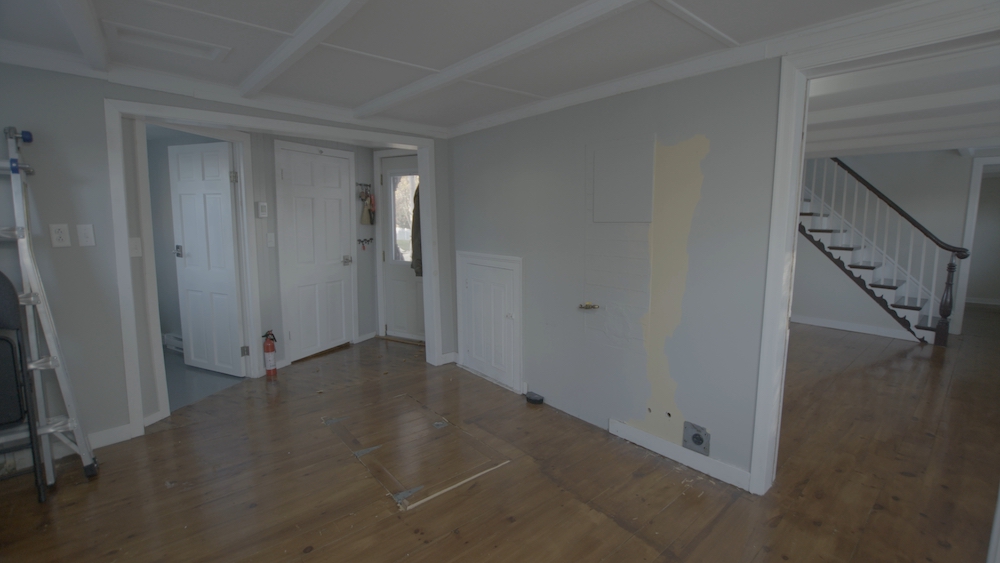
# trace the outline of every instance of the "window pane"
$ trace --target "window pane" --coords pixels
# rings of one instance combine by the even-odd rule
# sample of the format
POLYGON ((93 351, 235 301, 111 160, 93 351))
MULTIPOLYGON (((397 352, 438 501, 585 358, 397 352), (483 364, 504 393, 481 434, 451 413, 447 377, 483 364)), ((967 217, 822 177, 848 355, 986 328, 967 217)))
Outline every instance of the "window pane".
POLYGON ((412 258, 412 231, 413 199, 415 190, 419 182, 419 175, 392 175, 391 180, 391 185, 393 201, 393 235, 394 251, 393 256, 396 261, 410 262, 412 258))

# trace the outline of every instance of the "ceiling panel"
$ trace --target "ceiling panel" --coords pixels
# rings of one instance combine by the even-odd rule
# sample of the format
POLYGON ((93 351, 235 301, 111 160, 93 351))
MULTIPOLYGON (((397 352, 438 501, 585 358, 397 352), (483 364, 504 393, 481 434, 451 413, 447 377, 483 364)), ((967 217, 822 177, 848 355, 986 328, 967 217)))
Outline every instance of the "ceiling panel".
POLYGON ((236 85, 285 40, 285 35, 207 17, 194 17, 189 13, 127 0, 95 0, 95 5, 104 26, 112 61, 232 85, 236 85), (186 40, 228 48, 224 58, 213 60, 187 54, 184 48, 169 50, 170 42, 186 40), (111 25, 128 26, 131 40, 116 39, 107 31, 111 25), (144 33, 155 39, 147 41, 136 38, 144 33), (167 47, 155 48, 156 43, 167 47))
POLYGON ((412 67, 352 53, 326 46, 321 46, 308 54, 266 88, 266 92, 344 107, 355 107, 375 97, 396 89, 430 74, 430 72, 412 67))
POLYGON ((466 82, 457 82, 439 90, 428 93, 383 112, 380 116, 389 117, 438 126, 449 127, 463 123, 469 120, 512 108, 536 100, 530 97, 466 82))
POLYGON ((291 33, 321 4, 323 0, 285 0, 266 2, 242 0, 145 0, 151 3, 182 7, 218 16, 291 33))
POLYGON ((0 5, 0 39, 51 49, 76 53, 80 52, 74 37, 57 5, 53 2, 34 0, 1 0, 0 5))
POLYGON ((722 48, 718 42, 688 25, 655 4, 646 3, 562 39, 479 73, 472 78, 478 81, 544 96, 552 96, 641 71, 658 67, 722 48))
POLYGON ((680 5, 737 41, 743 43, 775 35, 861 12, 899 3, 899 0, 839 0, 835 2, 828 0, 764 0, 744 1, 722 0, 674 0, 680 5))
POLYGON ((980 70, 971 70, 963 72, 932 75, 894 83, 850 90, 828 95, 810 97, 809 110, 815 111, 882 101, 950 92, 1000 84, 1000 65, 988 71, 980 70))
POLYGON ((347 25, 335 32, 325 42, 434 69, 442 69, 557 15, 574 6, 583 3, 583 0, 406 0, 369 0, 347 25))

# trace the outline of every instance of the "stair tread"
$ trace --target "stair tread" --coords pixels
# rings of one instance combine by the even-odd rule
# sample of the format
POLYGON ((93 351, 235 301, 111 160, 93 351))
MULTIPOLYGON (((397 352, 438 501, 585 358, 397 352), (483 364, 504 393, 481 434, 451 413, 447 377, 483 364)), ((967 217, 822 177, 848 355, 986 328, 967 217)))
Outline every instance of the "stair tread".
POLYGON ((837 250, 850 251, 859 250, 863 247, 859 246, 844 246, 832 245, 827 248, 830 250, 837 250))
POLYGON ((881 280, 876 280, 869 284, 872 287, 876 287, 884 289, 896 289, 900 287, 905 283, 905 279, 879 279, 881 280))
POLYGON ((920 315, 918 320, 914 327, 914 328, 922 330, 935 331, 940 317, 933 317, 928 320, 928 315, 920 315))
POLYGON ((920 299, 913 297, 905 297, 899 299, 890 306, 898 309, 921 310, 928 300, 920 297, 920 299))
POLYGON ((827 213, 826 214, 822 214, 817 212, 800 212, 800 216, 824 217, 828 217, 831 215, 827 213))
POLYGON ((861 261, 863 262, 849 264, 848 267, 854 269, 868 269, 872 270, 882 266, 882 262, 861 261))
POLYGON ((809 228, 808 231, 814 233, 842 233, 847 232, 846 230, 838 229, 809 228))

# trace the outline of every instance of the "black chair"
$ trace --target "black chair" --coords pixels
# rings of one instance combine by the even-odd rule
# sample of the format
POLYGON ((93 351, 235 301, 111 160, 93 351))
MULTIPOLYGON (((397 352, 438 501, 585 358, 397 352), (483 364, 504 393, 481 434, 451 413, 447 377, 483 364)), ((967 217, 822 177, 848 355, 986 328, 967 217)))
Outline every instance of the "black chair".
POLYGON ((37 431, 37 417, 33 378, 25 370, 27 364, 22 343, 22 316, 17 291, 7 277, 0 272, 0 431, 14 430, 18 427, 26 428, 28 436, 23 440, 18 440, 0 448, 0 453, 8 453, 30 448, 32 452, 33 466, 39 502, 45 502, 46 488, 43 474, 42 459, 37 431))

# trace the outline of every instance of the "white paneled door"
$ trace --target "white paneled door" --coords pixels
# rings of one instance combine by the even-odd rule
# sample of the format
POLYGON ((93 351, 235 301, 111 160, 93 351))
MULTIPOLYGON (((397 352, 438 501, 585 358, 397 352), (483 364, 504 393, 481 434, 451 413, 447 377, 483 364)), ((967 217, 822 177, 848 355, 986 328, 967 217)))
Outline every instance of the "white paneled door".
POLYGON ((413 230, 414 192, 419 183, 416 155, 407 156, 385 157, 381 159, 382 203, 379 221, 384 251, 382 267, 385 316, 385 331, 387 335, 416 340, 424 340, 423 277, 418 277, 412 267, 414 236, 413 230))
POLYGON ((359 220, 351 215, 351 199, 354 195, 353 182, 353 153, 276 141, 277 219, 282 314, 286 343, 286 359, 294 361, 350 341, 353 335, 354 304, 353 299, 353 244, 350 221, 359 220))
POLYGON ((231 171, 231 152, 229 143, 215 143, 168 147, 177 276, 185 363, 192 366, 233 375, 244 376, 240 350, 240 299, 234 239, 231 171))
POLYGON ((460 364, 518 392, 522 390, 520 362, 520 261, 505 260, 483 259, 467 253, 459 253, 460 313, 460 364))

